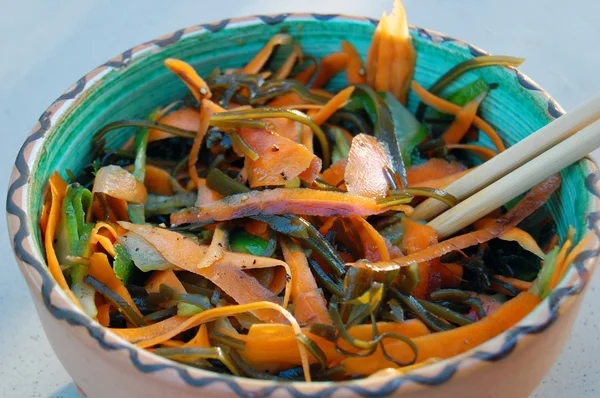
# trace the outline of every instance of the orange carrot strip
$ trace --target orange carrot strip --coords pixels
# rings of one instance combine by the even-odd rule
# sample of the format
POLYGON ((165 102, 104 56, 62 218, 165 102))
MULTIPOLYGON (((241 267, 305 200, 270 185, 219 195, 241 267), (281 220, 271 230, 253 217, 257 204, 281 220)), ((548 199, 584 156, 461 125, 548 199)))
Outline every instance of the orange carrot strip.
POLYGON ((146 203, 147 191, 144 185, 139 181, 130 173, 123 168, 113 165, 109 165, 101 168, 97 171, 93 185, 92 194, 100 193, 132 203, 146 203))
POLYGON ((442 159, 432 158, 425 163, 411 168, 407 171, 407 178, 409 186, 422 186, 422 182, 426 181, 439 179, 465 171, 465 166, 456 161, 448 162, 442 159))
POLYGON ((198 178, 199 180, 198 174, 196 169, 196 165, 201 146, 208 130, 210 118, 214 112, 209 108, 212 101, 207 100, 203 100, 200 115, 200 126, 197 131, 197 134, 192 145, 188 161, 188 168, 189 174, 196 187, 199 187, 198 178))
POLYGON ((109 312, 110 308, 110 304, 106 303, 105 304, 97 305, 97 315, 96 317, 98 321, 98 323, 104 327, 108 327, 110 322, 110 314, 109 312))
POLYGON ((520 202, 512 209, 507 213, 498 219, 493 225, 477 231, 454 237, 415 253, 402 257, 393 259, 387 262, 369 263, 360 262, 348 264, 352 266, 372 269, 376 271, 387 271, 396 269, 416 263, 420 263, 443 256, 444 254, 488 241, 501 235, 505 232, 513 228, 534 211, 543 205, 550 197, 553 192, 559 187, 561 182, 560 175, 557 174, 550 177, 530 190, 520 202))
POLYGON ((350 86, 342 90, 331 99, 313 116, 311 116, 314 122, 318 125, 323 124, 332 114, 345 105, 354 91, 354 87, 350 86))
POLYGON ((349 193, 376 199, 382 198, 386 196, 389 189, 389 182, 384 171, 386 169, 393 169, 393 161, 387 146, 376 138, 372 136, 360 133, 353 138, 348 155, 348 160, 345 168, 344 177, 347 189, 349 193))
MULTIPOLYGON (((180 268, 200 275, 210 280, 238 303, 243 304, 261 301, 272 301, 276 302, 280 300, 276 296, 243 270, 259 267, 263 268, 281 266, 285 268, 289 268, 284 262, 270 258, 254 256, 242 253, 226 252, 223 258, 216 262, 213 266, 199 269, 196 264, 207 254, 208 246, 198 245, 190 239, 175 232, 150 226, 119 222, 122 227, 141 236, 159 252, 169 262, 180 268)), ((262 319, 267 319, 269 314, 256 314, 262 319)))
MULTIPOLYGON (((280 306, 271 302, 266 301, 258 302, 241 305, 225 306, 206 310, 189 318, 177 316, 172 317, 152 325, 138 328, 120 329, 111 329, 114 333, 127 340, 143 348, 151 347, 166 341, 183 332, 201 324, 217 319, 259 309, 269 309, 277 311, 285 317, 291 324, 296 336, 303 334, 295 318, 286 310, 280 306)), ((308 367, 308 355, 306 349, 303 344, 297 341, 297 345, 300 351, 301 361, 307 382, 310 381, 310 371, 308 367)))
POLYGON ((125 200, 106 195, 105 194, 105 199, 108 205, 109 209, 109 219, 113 222, 117 220, 129 220, 128 211, 128 204, 125 200))
POLYGON ((463 271, 463 267, 461 264, 453 263, 441 263, 440 269, 441 283, 441 288, 455 288, 459 286, 462 279, 463 271))
POLYGON ((561 249, 558 253, 555 261, 556 261, 555 269, 552 275, 548 284, 548 290, 550 290, 557 286, 562 276, 563 265, 566 259, 568 253, 572 246, 572 240, 566 240, 563 245, 561 249))
POLYGON ((360 55, 355 47, 350 42, 343 40, 341 44, 343 52, 348 55, 348 62, 346 70, 346 73, 348 84, 366 84, 367 81, 366 76, 366 70, 364 64, 360 55))
POLYGON ((47 197, 43 203, 39 222, 42 235, 45 235, 50 213, 51 208, 52 200, 50 195, 47 195, 47 197))
POLYGON ((300 188, 278 188, 270 190, 257 191, 229 196, 225 199, 196 208, 192 208, 171 214, 171 224, 175 226, 188 223, 210 223, 260 215, 293 214, 323 216, 357 216, 364 217, 382 213, 389 210, 402 211, 408 215, 412 214, 412 207, 407 205, 400 205, 387 208, 379 206, 374 199, 340 192, 322 191, 300 188))
MULTIPOLYGON (((342 188, 340 184, 344 182, 345 175, 345 171, 347 164, 347 159, 342 159, 332 165, 321 174, 321 178, 330 185, 342 188)), ((344 188, 341 189, 345 189, 345 185, 344 183, 344 188)))
POLYGON ((153 272, 150 277, 146 282, 145 287, 147 293, 158 293, 160 290, 160 285, 166 285, 172 288, 179 293, 187 293, 183 285, 172 270, 159 270, 153 272))
POLYGON ((195 336, 189 341, 182 346, 186 347, 211 347, 208 333, 207 324, 202 324, 199 328, 195 336))
POLYGON ((459 149, 471 151, 479 157, 484 161, 486 161, 496 156, 498 154, 491 149, 479 145, 467 144, 448 144, 447 147, 450 150, 459 149))
POLYGON ((282 95, 273 99, 267 104, 269 107, 282 108, 288 108, 292 106, 297 105, 307 104, 307 102, 301 98, 298 94, 291 92, 282 95))
POLYGON ((52 275, 57 283, 78 306, 80 306, 78 301, 70 290, 58 261, 53 244, 56 234, 56 229, 60 220, 63 200, 65 196, 67 188, 67 184, 60 176, 57 172, 53 172, 49 179, 49 184, 51 195, 50 213, 48 219, 44 241, 48 266, 52 275))
POLYGON ((391 257, 388 248, 386 239, 369 223, 363 217, 350 217, 362 242, 365 258, 369 261, 388 261, 391 257))
POLYGON ((223 198, 223 196, 217 192, 213 190, 207 186, 205 178, 198 178, 198 195, 196 203, 197 206, 214 202, 219 200, 223 198))
POLYGON ((559 268, 555 268, 555 273, 559 274, 557 276, 555 284, 551 284, 549 288, 552 289, 556 287, 566 273, 569 267, 577 257, 583 250, 591 240, 593 236, 592 234, 589 234, 579 242, 567 256, 565 260, 561 263, 559 268))
MULTIPOLYGON (((145 175, 144 184, 149 192, 158 195, 167 196, 171 196, 175 193, 179 193, 187 191, 166 171, 158 167, 147 164, 145 167, 145 175)), ((134 165, 130 165, 125 168, 128 172, 133 172, 134 165)))
POLYGON ((516 278, 508 277, 500 275, 494 275, 494 279, 495 278, 512 286, 518 290, 522 292, 525 292, 529 290, 533 284, 532 282, 524 281, 516 278))
POLYGON ((406 103, 409 88, 414 72, 416 57, 416 52, 412 44, 412 40, 409 33, 405 10, 401 1, 395 1, 393 12, 388 16, 385 12, 375 30, 367 56, 367 83, 377 91, 392 92, 402 104, 406 103))
POLYGON ((186 85, 200 104, 204 98, 209 99, 212 95, 210 89, 204 80, 200 77, 192 66, 185 62, 178 59, 169 58, 164 61, 165 66, 172 72, 176 74, 186 85))
POLYGON ((229 234, 227 230, 220 225, 215 228, 212 240, 206 253, 198 262, 196 266, 199 269, 208 267, 212 265, 224 257, 226 251, 225 248, 229 246, 229 234))
POLYGON ((280 45, 292 43, 292 37, 287 34, 275 34, 246 66, 239 72, 242 74, 255 74, 259 72, 263 67, 266 63, 270 57, 275 47, 280 45))
MULTIPOLYGON (((256 366, 266 364, 278 364, 285 368, 300 365, 300 352, 298 351, 293 329, 289 325, 271 324, 255 324, 250 327, 248 334, 239 336, 246 343, 244 352, 240 352, 244 359, 256 366)), ((378 333, 397 333, 412 338, 429 334, 427 327, 420 320, 412 319, 401 323, 383 322, 377 322, 378 333)), ((342 361, 345 357, 337 352, 332 342, 310 333, 305 334, 322 349, 326 356, 328 365, 333 366, 342 361)), ((368 341, 373 339, 373 325, 365 324, 351 327, 348 331, 351 336, 358 339, 368 341)), ((340 339, 339 346, 348 351, 356 353, 360 351, 340 339)), ((311 363, 317 363, 316 359, 311 354, 310 359, 311 363)))
MULTIPOLYGON (((190 131, 198 131, 200 124, 200 114, 197 110, 190 108, 183 108, 171 112, 161 117, 157 121, 158 123, 167 125, 190 131)), ((175 137, 173 134, 161 130, 150 128, 148 131, 148 142, 150 142, 175 137)))
MULTIPOLYGON (((327 55, 321 59, 320 70, 311 87, 314 88, 320 88, 326 84, 335 76, 345 69, 346 69, 349 59, 348 55, 343 52, 337 52, 327 55)), ((305 84, 306 84, 315 71, 316 66, 312 65, 299 73, 293 78, 305 84)))
POLYGON ((89 274, 115 292, 125 300, 134 310, 138 315, 142 316, 139 310, 121 280, 115 274, 108 260, 108 258, 105 253, 96 252, 89 259, 89 265, 88 270, 89 274))
POLYGON ((480 104, 485 98, 487 93, 484 92, 461 108, 459 112, 456 115, 455 119, 446 132, 443 133, 442 138, 446 144, 457 144, 461 141, 469 130, 475 118, 480 104))
MULTIPOLYGON (((516 242, 524 249, 534 254, 543 259, 545 255, 544 253, 535 240, 530 234, 516 227, 505 232, 497 238, 506 241, 512 241, 516 242)), ((474 226, 478 229, 494 226, 492 225, 497 222, 495 219, 488 217, 474 222, 474 226)))
MULTIPOLYGON (((411 339, 418 349, 416 364, 431 358, 449 358, 460 354, 478 346, 512 327, 532 311, 542 300, 538 297, 527 292, 523 292, 504 304, 496 311, 481 320, 469 325, 460 327, 447 331, 430 334, 411 339)), ((343 366, 349 374, 367 375, 388 367, 398 367, 394 363, 387 361, 379 348, 373 355, 365 358, 349 358, 343 361, 343 366)), ((410 361, 414 356, 412 349, 403 342, 391 341, 384 343, 387 354, 394 359, 401 361, 410 361)))
MULTIPOLYGON (((412 84, 412 88, 420 99, 425 103, 430 106, 441 112, 456 115, 460 112, 461 107, 448 101, 436 96, 425 89, 413 80, 412 84)), ((505 147, 501 139, 497 133, 489 124, 476 115, 473 121, 473 125, 481 130, 489 137, 496 147, 499 152, 505 151, 505 147)))
POLYGON ((466 170, 443 177, 437 179, 427 180, 419 183, 418 186, 423 187, 434 188, 439 189, 443 189, 450 184, 455 181, 467 174, 474 169, 472 168, 466 170))
POLYGON ((319 229, 319 233, 324 236, 326 235, 333 226, 334 224, 338 219, 338 217, 329 217, 322 225, 319 229))
POLYGON ((279 80, 287 78, 291 73, 293 68, 297 61, 302 59, 303 55, 301 46, 295 45, 290 55, 286 59, 282 65, 278 70, 273 76, 273 80, 279 80))
POLYGON ((320 291, 308 264, 307 258, 299 246, 291 242, 282 241, 280 242, 285 260, 289 265, 292 275, 291 297, 295 307, 294 315, 298 321, 303 324, 310 324, 315 322, 332 325, 332 321, 329 315, 324 297, 320 291))
POLYGON ((245 158, 245 166, 248 171, 248 177, 251 187, 272 186, 283 185, 295 177, 302 175, 309 182, 313 182, 321 168, 321 160, 306 147, 285 137, 267 130, 251 129, 243 128, 238 130, 238 135, 259 157, 256 161, 245 158))
MULTIPOLYGON (((421 224, 406 218, 403 221, 405 230, 402 242, 402 246, 403 252, 409 255, 419 252, 438 243, 437 234, 433 228, 427 225, 421 224)), ((431 261, 418 262, 419 283, 411 294, 415 297, 420 298, 425 298, 426 294, 429 293, 430 281, 433 274, 433 266, 431 261)))

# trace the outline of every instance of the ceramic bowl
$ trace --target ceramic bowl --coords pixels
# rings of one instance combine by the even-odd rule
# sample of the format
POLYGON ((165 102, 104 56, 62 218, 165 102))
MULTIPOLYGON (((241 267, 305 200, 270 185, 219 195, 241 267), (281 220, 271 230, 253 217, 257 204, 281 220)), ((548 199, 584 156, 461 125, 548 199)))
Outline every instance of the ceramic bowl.
MULTIPOLYGON (((101 126, 116 119, 142 117, 154 109, 186 94, 186 87, 162 66, 165 58, 178 57, 190 63, 204 76, 215 66, 222 68, 239 67, 249 60, 273 34, 285 30, 300 40, 306 53, 321 56, 339 50, 341 40, 350 40, 365 55, 377 21, 365 18, 335 15, 283 14, 232 19, 186 28, 130 49, 82 77, 44 112, 18 154, 10 183, 7 204, 10 238, 21 270, 30 290, 46 334, 56 354, 77 385, 90 397, 166 397, 230 396, 265 397, 372 396, 437 397, 525 396, 531 392, 550 368, 563 347, 581 304, 583 291, 596 263, 598 239, 593 240, 557 289, 535 310, 514 328, 467 353, 402 375, 390 375, 343 383, 278 383, 219 375, 189 367, 155 356, 120 339, 83 314, 67 297, 50 275, 44 257, 37 220, 48 177, 55 170, 79 170, 88 160, 92 134, 101 126)), ((512 68, 492 67, 470 72, 459 84, 480 77, 499 85, 484 102, 482 114, 501 134, 506 143, 513 144, 563 113, 560 107, 530 79, 512 68)), ((589 230, 598 235, 599 205, 598 174, 596 166, 590 160, 583 160, 564 171, 562 189, 548 205, 563 235, 569 225, 576 226, 579 238, 589 230)), ((425 29, 411 28, 418 54, 415 79, 427 88, 440 75, 459 62, 486 53, 468 44, 425 29)), ((115 134, 109 145, 119 145, 129 134, 115 134)), ((333 87, 343 85, 343 76, 338 76, 331 83, 333 87)), ((408 106, 414 111, 417 99, 411 95, 408 106)))

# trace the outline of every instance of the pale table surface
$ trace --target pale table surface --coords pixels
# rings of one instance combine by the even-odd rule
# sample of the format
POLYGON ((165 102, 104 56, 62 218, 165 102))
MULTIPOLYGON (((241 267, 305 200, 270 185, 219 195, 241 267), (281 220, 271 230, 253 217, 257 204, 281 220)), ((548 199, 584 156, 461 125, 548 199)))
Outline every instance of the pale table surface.
MULTIPOLYGON (((358 0, 331 1, 327 0, 188 1, 30 0, 0 1, 0 128, 2 140, 0 147, 0 196, 5 198, 10 169, 20 145, 44 109, 76 80, 90 70, 128 48, 182 27, 234 16, 288 12, 341 13, 379 17, 382 10, 391 8, 392 1, 358 0)), ((405 0, 410 23, 436 30, 472 43, 493 53, 521 56, 528 60, 521 69, 545 88, 568 110, 600 91, 600 53, 597 48, 600 37, 600 2, 596 0, 561 1, 557 0, 405 0)), ((0 282, 0 397, 78 397, 71 380, 54 355, 42 330, 30 298, 13 257, 6 230, 3 226, 0 230, 1 265, 0 282)), ((547 398, 600 396, 600 324, 594 303, 600 302, 600 275, 596 273, 569 341, 555 366, 533 396, 547 398)))

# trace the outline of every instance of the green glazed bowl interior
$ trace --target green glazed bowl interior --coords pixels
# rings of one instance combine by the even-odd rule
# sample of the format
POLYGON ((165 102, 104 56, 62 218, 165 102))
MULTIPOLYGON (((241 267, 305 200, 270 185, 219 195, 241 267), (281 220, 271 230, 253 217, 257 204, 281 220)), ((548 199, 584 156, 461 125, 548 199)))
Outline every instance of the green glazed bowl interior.
MULTIPOLYGON (((51 304, 49 296, 52 289, 58 289, 47 270, 44 259, 37 218, 50 174, 57 169, 64 177, 66 168, 76 172, 88 164, 93 134, 103 125, 119 119, 144 117, 159 106, 165 105, 186 95, 187 89, 178 78, 163 66, 164 59, 171 57, 182 59, 193 65, 203 77, 216 67, 223 69, 241 67, 262 47, 271 36, 284 30, 293 35, 301 44, 306 54, 323 56, 340 50, 340 41, 345 40, 352 42, 365 58, 377 22, 366 18, 314 15, 285 15, 271 17, 251 17, 188 28, 129 50, 82 78, 45 113, 19 155, 8 201, 8 213, 17 216, 22 223, 11 231, 17 256, 40 273, 45 305, 52 314, 72 324, 83 325, 102 346, 106 346, 105 332, 73 307, 71 311, 59 310, 51 304), (26 252, 23 248, 23 239, 33 239, 32 252, 26 252), (14 196, 18 190, 21 197, 14 196)), ((498 130, 507 145, 512 145, 562 114, 560 107, 532 81, 512 68, 489 67, 470 72, 453 85, 452 89, 478 78, 499 85, 484 101, 481 112, 484 118, 498 130)), ((578 238, 588 229, 586 221, 595 201, 588 189, 593 167, 588 161, 581 161, 562 172, 564 185, 547 206, 557 222, 560 235, 564 235, 569 225, 576 227, 578 238)), ((415 80, 427 88, 442 74, 460 62, 486 53, 463 42, 421 28, 413 28, 411 32, 418 53, 415 80)), ((405 379, 425 383, 442 382, 450 377, 458 364, 459 358, 436 364, 435 380, 426 380, 421 368, 405 376, 398 376, 382 387, 381 393, 395 391, 405 379)), ((562 298, 581 292, 585 279, 571 270, 569 281, 544 311, 548 314, 545 321, 548 327, 562 298)), ((520 334, 533 333, 529 328, 516 328, 497 352, 476 351, 465 355, 487 360, 509 354, 520 334)), ((122 129, 109 135, 108 146, 118 146, 129 137, 132 130, 122 129)), ((188 370, 193 374, 225 380, 235 386, 241 379, 194 370, 188 370)), ((343 73, 330 82, 330 88, 340 88, 346 84, 343 73)), ((163 361, 162 367, 171 367, 179 372, 186 367, 163 361)), ((407 106, 414 112, 418 102, 412 93, 407 106)), ((125 347, 133 359, 136 348, 124 342, 118 348, 125 347)), ((285 58, 286 51, 277 51, 275 65, 285 58)), ((490 143, 482 134, 482 144, 490 147, 490 143)))

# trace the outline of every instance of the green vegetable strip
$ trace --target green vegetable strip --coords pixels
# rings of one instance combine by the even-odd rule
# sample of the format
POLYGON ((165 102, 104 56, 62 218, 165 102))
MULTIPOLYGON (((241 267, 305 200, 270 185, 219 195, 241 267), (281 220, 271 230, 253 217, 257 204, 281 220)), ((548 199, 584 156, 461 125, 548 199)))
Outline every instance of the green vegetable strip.
POLYGON ((438 304, 432 303, 426 300, 416 299, 425 309, 429 311, 435 315, 452 323, 462 326, 473 323, 473 320, 463 315, 449 309, 438 304))
POLYGON ((110 123, 104 126, 94 134, 93 139, 94 141, 98 141, 104 138, 107 133, 113 130, 126 127, 152 128, 173 134, 178 137, 194 139, 196 135, 196 132, 181 129, 167 125, 143 119, 131 119, 129 120, 121 120, 110 123))
POLYGON ((259 159, 259 155, 250 148, 242 138, 238 134, 234 132, 230 132, 229 135, 233 144, 242 152, 245 156, 253 161, 257 161, 259 159))
POLYGON ((180 347, 176 348, 157 348, 153 350, 154 354, 168 358, 183 358, 187 360, 200 359, 216 359, 223 363, 232 374, 236 376, 242 376, 243 374, 229 356, 229 350, 224 347, 212 347, 208 348, 200 347, 180 347))
MULTIPOLYGON (((455 81, 465 73, 471 70, 484 67, 493 66, 509 66, 516 67, 520 65, 524 62, 524 58, 519 58, 507 56, 497 56, 487 55, 470 59, 455 66, 443 75, 427 90, 433 94, 438 94, 445 88, 455 81)), ((417 109, 416 118, 420 120, 423 118, 427 105, 421 102, 417 109)))
POLYGON ((137 327, 146 326, 143 318, 139 316, 123 297, 96 279, 89 275, 84 277, 84 282, 90 285, 94 288, 114 305, 128 321, 137 327))
POLYGON ((457 289, 442 289, 435 291, 431 292, 430 296, 432 300, 437 301, 444 301, 457 302, 461 303, 470 298, 471 296, 470 292, 457 289))
POLYGON ((436 332, 448 330, 453 328, 452 326, 447 324, 440 319, 435 315, 426 310, 415 298, 411 296, 407 296, 402 293, 395 288, 390 288, 391 292, 415 315, 424 322, 427 327, 436 332))
POLYGON ((230 359, 234 362, 238 369, 240 369, 243 374, 247 376, 255 379, 277 381, 285 381, 286 379, 277 376, 262 372, 257 371, 246 363, 240 355, 235 349, 231 349, 229 353, 230 359))
POLYGON ((434 198, 441 201, 451 207, 456 205, 460 202, 456 197, 447 192, 443 190, 439 189, 424 187, 418 187, 413 188, 407 188, 402 190, 394 191, 389 192, 390 196, 382 199, 378 200, 378 203, 385 203, 391 200, 395 201, 397 200, 401 200, 408 195, 412 198, 413 197, 427 197, 434 198))

